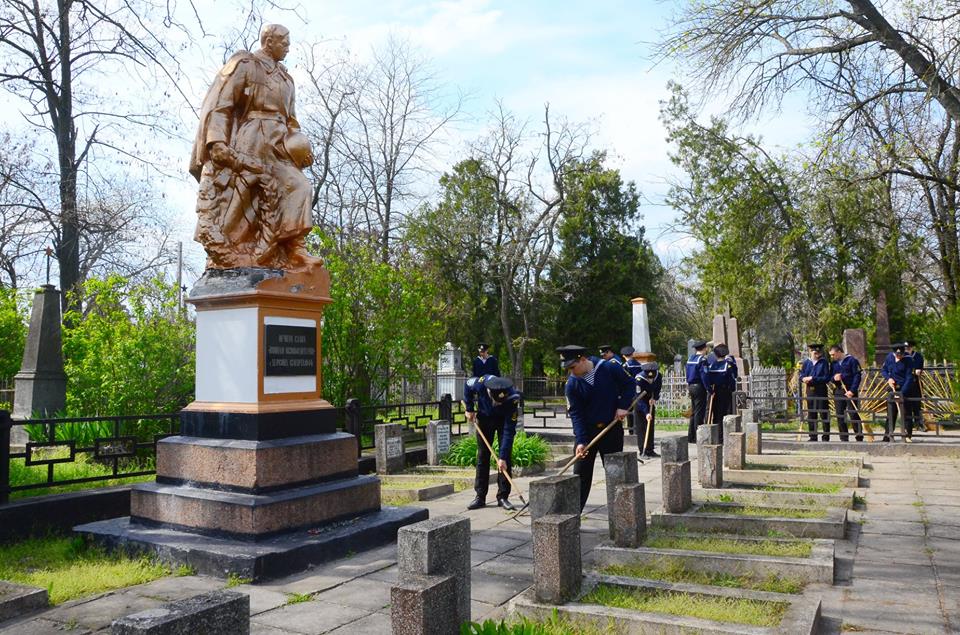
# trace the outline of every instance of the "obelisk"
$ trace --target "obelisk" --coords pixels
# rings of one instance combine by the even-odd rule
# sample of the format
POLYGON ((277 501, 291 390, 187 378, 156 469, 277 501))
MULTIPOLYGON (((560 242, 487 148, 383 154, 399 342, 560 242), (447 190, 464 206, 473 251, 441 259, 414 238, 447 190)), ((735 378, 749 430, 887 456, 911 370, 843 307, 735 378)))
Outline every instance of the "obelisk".
POLYGON ((649 327, 649 317, 645 298, 637 297, 632 300, 632 333, 631 344, 635 350, 633 357, 642 362, 649 361, 653 361, 657 358, 652 351, 651 341, 649 327))

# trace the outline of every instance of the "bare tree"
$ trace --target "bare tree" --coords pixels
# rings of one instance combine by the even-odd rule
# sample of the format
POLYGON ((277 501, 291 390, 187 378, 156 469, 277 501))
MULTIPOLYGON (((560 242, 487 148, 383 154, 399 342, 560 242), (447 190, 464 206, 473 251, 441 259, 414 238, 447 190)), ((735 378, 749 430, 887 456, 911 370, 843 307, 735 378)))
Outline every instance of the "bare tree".
POLYGON ((425 59, 407 42, 391 37, 383 46, 374 50, 372 61, 366 65, 358 63, 345 52, 329 61, 313 45, 307 53, 307 70, 311 79, 310 91, 304 96, 304 102, 317 106, 313 119, 307 117, 306 128, 313 135, 321 160, 315 168, 316 190, 314 201, 318 225, 335 225, 352 233, 357 231, 378 241, 382 262, 390 262, 391 244, 409 214, 422 201, 424 176, 434 176, 430 161, 441 131, 459 114, 460 97, 447 95, 425 59))
POLYGON ((530 133, 528 124, 518 119, 500 103, 494 114, 490 134, 475 145, 473 153, 488 166, 485 174, 495 195, 496 209, 492 211, 491 226, 484 249, 490 256, 492 272, 500 297, 500 325, 514 374, 522 373, 525 350, 537 321, 538 302, 546 286, 545 273, 555 254, 556 229, 562 215, 565 196, 564 181, 566 173, 580 164, 586 155, 590 137, 588 126, 565 121, 552 121, 549 105, 545 105, 542 127, 535 135, 530 133), (515 318, 519 321, 521 332, 515 335, 513 325, 515 318))

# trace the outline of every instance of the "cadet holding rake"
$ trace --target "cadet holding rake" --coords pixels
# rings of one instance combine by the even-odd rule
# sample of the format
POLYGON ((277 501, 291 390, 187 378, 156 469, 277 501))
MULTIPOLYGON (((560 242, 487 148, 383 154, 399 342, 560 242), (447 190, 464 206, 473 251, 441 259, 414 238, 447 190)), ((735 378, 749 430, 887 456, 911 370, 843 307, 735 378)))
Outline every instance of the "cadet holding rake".
POLYGON ((831 365, 832 378, 834 383, 834 401, 840 439, 843 443, 848 441, 848 434, 847 417, 851 422, 857 441, 863 441, 862 425, 858 410, 857 400, 861 381, 861 368, 858 360, 854 357, 845 353, 839 345, 833 345, 830 349, 830 354, 833 361, 831 365))

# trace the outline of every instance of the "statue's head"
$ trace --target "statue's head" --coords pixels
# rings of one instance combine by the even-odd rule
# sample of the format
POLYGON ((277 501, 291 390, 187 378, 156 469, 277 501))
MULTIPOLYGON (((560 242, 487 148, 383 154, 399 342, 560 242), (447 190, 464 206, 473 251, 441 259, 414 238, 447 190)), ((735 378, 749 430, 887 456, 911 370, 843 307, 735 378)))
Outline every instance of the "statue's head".
POLYGON ((284 26, 277 24, 268 24, 262 29, 260 37, 261 48, 273 59, 279 62, 285 58, 289 50, 290 45, 289 30, 284 26))

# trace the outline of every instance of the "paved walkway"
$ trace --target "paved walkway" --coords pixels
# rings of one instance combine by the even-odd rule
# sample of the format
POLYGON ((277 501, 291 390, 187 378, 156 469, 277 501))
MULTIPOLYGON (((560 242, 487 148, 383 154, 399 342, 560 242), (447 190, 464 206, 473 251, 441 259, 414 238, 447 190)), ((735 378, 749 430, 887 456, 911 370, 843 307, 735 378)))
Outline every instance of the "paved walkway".
MULTIPOLYGON (((872 458, 873 470, 864 472, 869 481, 866 511, 852 513, 848 539, 837 543, 837 586, 823 589, 825 632, 928 633, 960 633, 960 459, 872 458)), ((302 574, 264 584, 234 587, 251 596, 251 632, 260 635, 389 633, 390 587, 397 575, 395 545, 390 545, 318 567, 302 574), (289 605, 291 594, 310 594, 311 600, 289 605)), ((472 521, 472 619, 502 618, 507 603, 532 583, 532 557, 528 516, 519 524, 495 506, 467 513, 464 508, 474 494, 469 490, 426 504, 432 516, 465 513, 472 521)), ((21 623, 6 627, 0 633, 24 635, 70 632, 76 634, 108 632, 111 620, 176 599, 223 587, 223 581, 201 576, 165 579, 57 607, 21 623)), ((586 565, 595 546, 606 538, 607 526, 602 471, 599 466, 583 524, 582 543, 586 565)), ((640 480, 645 483, 648 512, 661 507, 660 464, 657 459, 640 466, 640 480)), ((520 478, 517 483, 525 493, 530 479, 520 478)))

